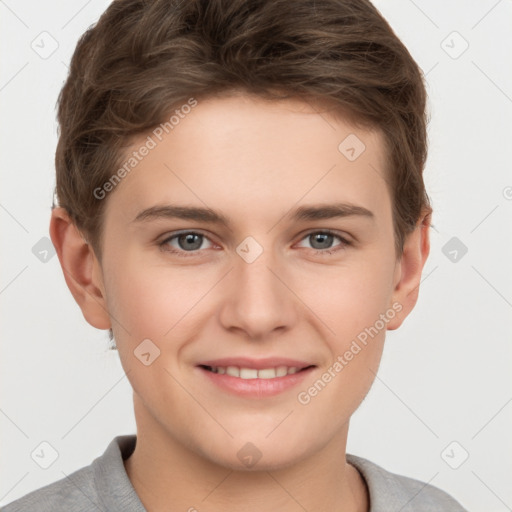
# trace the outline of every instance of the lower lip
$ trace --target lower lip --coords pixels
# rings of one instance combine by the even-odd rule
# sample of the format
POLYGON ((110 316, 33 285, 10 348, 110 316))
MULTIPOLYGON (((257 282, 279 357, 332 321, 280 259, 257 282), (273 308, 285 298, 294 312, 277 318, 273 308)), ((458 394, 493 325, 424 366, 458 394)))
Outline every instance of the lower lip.
POLYGON ((214 373, 202 367, 195 367, 202 373, 212 382, 220 388, 236 395, 251 398, 263 398, 277 395, 301 383, 316 367, 311 367, 296 373, 280 377, 269 379, 244 379, 224 374, 214 373))

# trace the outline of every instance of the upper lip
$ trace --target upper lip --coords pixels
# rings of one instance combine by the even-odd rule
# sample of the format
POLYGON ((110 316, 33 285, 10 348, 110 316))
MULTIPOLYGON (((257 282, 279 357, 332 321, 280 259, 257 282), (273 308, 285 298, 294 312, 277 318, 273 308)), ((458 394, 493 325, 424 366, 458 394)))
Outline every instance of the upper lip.
POLYGON ((315 366, 308 362, 298 360, 289 358, 271 357, 256 359, 244 357, 229 357, 227 358, 222 358, 213 360, 203 361, 198 364, 198 366, 223 367, 234 366, 242 368, 261 369, 273 368, 281 366, 294 367, 300 370, 310 366, 315 366))

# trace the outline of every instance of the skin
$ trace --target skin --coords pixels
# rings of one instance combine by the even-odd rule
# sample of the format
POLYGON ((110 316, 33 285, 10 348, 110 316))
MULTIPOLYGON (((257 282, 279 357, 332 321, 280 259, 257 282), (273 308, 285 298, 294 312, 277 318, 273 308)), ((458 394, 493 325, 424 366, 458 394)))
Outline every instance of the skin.
MULTIPOLYGON (((368 492, 360 473, 345 460, 349 420, 370 389, 378 369, 387 330, 397 329, 416 304, 422 270, 429 253, 429 215, 423 216, 406 240, 402 256, 397 259, 394 248, 391 199, 384 179, 386 156, 381 133, 354 127, 315 108, 312 104, 292 99, 271 102, 251 96, 242 94, 203 100, 108 194, 104 220, 101 262, 62 208, 53 209, 50 231, 68 285, 87 322, 100 329, 113 328, 121 362, 133 387, 137 437, 135 452, 124 462, 127 473, 147 511, 201 509, 256 511, 368 511, 368 492), (250 399, 231 395, 211 384, 195 367, 200 361, 231 356, 263 357, 268 356, 294 357, 317 365, 312 374, 297 387, 270 398, 250 399), (402 308, 306 406, 298 402, 297 394, 313 385, 349 347, 358 334, 373 324, 396 303, 402 308), (138 213, 147 208, 167 204, 208 207, 228 217, 230 228, 201 221, 164 218, 133 222, 138 213), (341 203, 363 206, 375 217, 355 216, 319 220, 291 221, 289 215, 297 206, 341 203), (367 148, 355 161, 349 161, 337 147, 350 134, 356 134, 367 148), (160 356, 147 367, 133 354, 138 345, 148 337, 160 350, 160 356), (250 235, 264 248, 260 256, 248 264, 235 250, 250 235), (177 237, 160 248, 159 244, 180 229, 205 235, 191 252, 177 237), (252 468, 245 467, 236 454, 249 441, 263 454, 252 468), (326 242, 317 236, 325 228, 352 242, 347 246, 336 236, 326 242), (188 258, 164 251, 163 247, 180 251, 188 258)), ((139 148, 147 133, 132 148, 139 148)))

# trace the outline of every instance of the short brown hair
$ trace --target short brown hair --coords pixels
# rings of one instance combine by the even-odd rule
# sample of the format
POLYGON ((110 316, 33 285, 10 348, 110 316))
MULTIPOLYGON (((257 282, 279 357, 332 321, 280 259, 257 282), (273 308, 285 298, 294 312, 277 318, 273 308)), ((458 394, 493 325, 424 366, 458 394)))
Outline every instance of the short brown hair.
POLYGON ((82 35, 73 54, 68 77, 58 99, 59 139, 56 154, 56 194, 58 201, 101 258, 102 213, 106 202, 96 197, 94 190, 106 184, 123 160, 124 152, 133 137, 146 132, 168 119, 171 111, 192 97, 201 99, 238 90, 271 99, 290 97, 329 105, 332 113, 339 114, 356 125, 383 130, 388 155, 385 177, 392 200, 396 255, 401 256, 405 239, 422 216, 432 211, 423 180, 423 170, 427 155, 427 98, 422 70, 376 8, 367 0, 114 0, 97 22, 82 35))

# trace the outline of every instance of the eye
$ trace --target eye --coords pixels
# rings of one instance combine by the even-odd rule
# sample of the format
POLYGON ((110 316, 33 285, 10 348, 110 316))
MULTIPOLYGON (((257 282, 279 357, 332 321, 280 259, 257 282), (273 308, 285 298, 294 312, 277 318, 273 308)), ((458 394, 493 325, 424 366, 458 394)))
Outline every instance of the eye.
POLYGON ((186 231, 173 234, 158 244, 162 250, 185 257, 194 255, 201 249, 210 248, 208 247, 202 247, 204 241, 211 242, 206 236, 200 233, 191 231, 186 231))
POLYGON ((352 243, 341 236, 330 230, 322 230, 308 233, 302 240, 309 240, 315 253, 321 255, 329 255, 344 249, 352 243), (332 244, 334 239, 337 239, 341 242, 333 247, 332 244))

